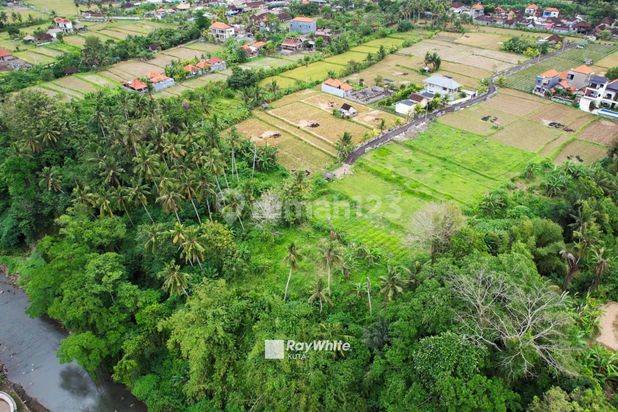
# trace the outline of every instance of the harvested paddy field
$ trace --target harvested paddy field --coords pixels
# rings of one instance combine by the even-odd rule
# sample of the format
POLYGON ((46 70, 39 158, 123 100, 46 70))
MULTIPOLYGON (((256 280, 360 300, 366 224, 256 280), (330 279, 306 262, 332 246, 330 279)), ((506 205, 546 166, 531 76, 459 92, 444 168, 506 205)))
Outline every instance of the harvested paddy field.
MULTIPOLYGON (((575 140, 589 141, 598 145, 607 145, 618 132, 616 124, 580 110, 531 95, 508 89, 500 89, 498 95, 481 104, 449 114, 441 118, 438 122, 488 137, 493 141, 534 153, 559 161, 563 157, 560 151, 566 148, 568 143, 575 140)), ((586 152, 585 159, 589 160, 603 151, 591 149, 586 152)), ((569 153, 584 146, 576 145, 571 148, 569 153)))
POLYGON ((437 52, 441 57, 443 61, 464 65, 476 69, 480 69, 492 72, 500 71, 511 67, 525 58, 521 56, 500 51, 479 48, 436 39, 435 38, 422 41, 412 46, 399 50, 399 54, 415 56, 422 58, 428 52, 437 52))
POLYGON ((257 141, 264 141, 269 144, 278 146, 281 162, 290 169, 305 168, 309 170, 322 170, 330 164, 336 156, 336 143, 345 132, 350 133, 355 143, 359 143, 378 134, 381 127, 386 128, 392 127, 401 121, 397 116, 356 103, 350 103, 359 113, 351 119, 342 119, 333 115, 333 111, 339 108, 346 100, 313 89, 300 91, 287 96, 273 103, 270 109, 265 111, 259 110, 253 111, 254 118, 244 121, 236 127, 245 136, 257 141), (273 138, 273 133, 279 134, 273 138))
POLYGON ((361 78, 366 85, 375 85, 376 78, 380 77, 384 82, 393 84, 397 86, 411 84, 409 83, 421 84, 425 77, 418 72, 418 68, 422 66, 422 58, 415 56, 409 56, 395 54, 387 56, 380 62, 365 69, 358 73, 353 74, 345 78, 349 82, 358 82, 361 78))

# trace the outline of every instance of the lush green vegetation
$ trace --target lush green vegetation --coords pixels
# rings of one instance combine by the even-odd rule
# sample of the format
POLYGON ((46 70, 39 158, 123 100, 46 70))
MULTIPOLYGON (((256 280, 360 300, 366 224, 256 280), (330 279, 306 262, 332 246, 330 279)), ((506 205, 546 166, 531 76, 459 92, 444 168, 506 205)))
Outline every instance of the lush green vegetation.
POLYGON ((524 189, 481 194, 504 183, 531 155, 487 142, 481 137, 436 124, 417 140, 385 146, 361 162, 357 175, 332 183, 283 170, 275 163, 273 151, 220 132, 248 114, 248 109, 218 109, 217 101, 238 101, 236 94, 214 85, 173 100, 116 92, 93 95, 78 103, 62 104, 32 92, 14 96, 1 108, 0 241, 5 253, 36 245, 17 269, 32 301, 31 313, 55 318, 73 332, 59 347, 62 361, 76 360, 89 371, 107 370, 155 411, 222 409, 463 409, 521 409, 565 400, 587 408, 608 409, 603 390, 613 391, 615 361, 602 347, 582 345, 582 337, 594 336, 595 299, 616 299, 615 253, 617 160, 613 157, 591 167, 569 164, 559 169, 547 164, 527 167, 524 189), (348 352, 308 352, 306 359, 264 360, 264 339, 342 339, 354 348, 348 352), (351 203, 362 212, 369 206, 362 194, 370 193, 387 208, 393 192, 402 192, 399 216, 376 212, 346 215, 351 203), (370 241, 381 238, 398 252, 374 247, 370 241), (555 292, 551 282, 573 293, 567 296, 555 292), (480 294, 488 299, 476 303, 470 298, 480 294), (522 313, 535 312, 531 322, 522 313))

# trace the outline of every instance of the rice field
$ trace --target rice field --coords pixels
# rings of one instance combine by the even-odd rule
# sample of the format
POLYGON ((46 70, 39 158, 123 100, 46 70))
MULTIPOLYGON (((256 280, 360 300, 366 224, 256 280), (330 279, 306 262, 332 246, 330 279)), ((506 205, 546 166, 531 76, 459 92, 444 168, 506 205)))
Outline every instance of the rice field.
POLYGON ((526 164, 538 158, 534 154, 494 142, 484 137, 435 122, 425 131, 413 139, 401 142, 392 142, 369 153, 354 165, 352 174, 329 184, 329 195, 319 201, 329 203, 317 217, 323 222, 329 221, 350 240, 363 243, 397 261, 405 261, 409 254, 410 247, 405 240, 408 226, 414 214, 430 202, 451 201, 464 205, 474 204, 488 191, 500 187, 522 171, 526 164))
POLYGON ((431 39, 425 40, 406 48, 399 50, 399 54, 423 58, 427 52, 437 52, 440 56, 443 62, 449 62, 491 72, 501 71, 514 65, 525 58, 521 56, 501 51, 485 49, 461 44, 437 37, 431 39))
MULTIPOLYGON (((592 60, 595 64, 600 61, 609 57, 604 64, 611 62, 612 57, 618 50, 618 45, 596 44, 590 44, 583 48, 577 48, 568 50, 556 56, 547 59, 524 70, 522 70, 505 78, 505 86, 526 92, 531 92, 534 87, 536 76, 541 73, 552 68, 560 71, 569 69, 583 64, 588 59, 592 60)), ((603 67, 598 70, 603 71, 603 67)))
POLYGON ((57 15, 64 16, 72 16, 77 14, 78 12, 73 1, 74 0, 28 0, 35 10, 48 14, 54 11, 57 15))
POLYGON ((282 164, 290 169, 323 170, 333 162, 337 154, 336 143, 345 132, 350 133, 355 143, 359 143, 378 134, 381 128, 391 128, 401 121, 397 116, 356 103, 350 103, 359 113, 351 119, 342 119, 334 116, 332 112, 342 106, 345 100, 319 91, 315 89, 298 91, 273 103, 267 111, 255 110, 252 117, 236 126, 243 135, 260 144, 276 145, 279 150, 279 158, 282 164))
MULTIPOLYGON (((567 144, 575 139, 586 141, 599 147, 608 146, 613 139, 618 136, 618 127, 612 122, 571 107, 510 89, 500 89, 498 95, 481 104, 449 114, 439 119, 440 123, 486 137, 493 141, 558 161, 563 157, 561 150, 565 149, 567 144), (550 127, 551 122, 561 123, 560 127, 550 127)), ((599 159, 605 151, 589 149, 583 157, 586 161, 599 159)), ((581 145, 571 146, 571 151, 584 147, 581 145)))

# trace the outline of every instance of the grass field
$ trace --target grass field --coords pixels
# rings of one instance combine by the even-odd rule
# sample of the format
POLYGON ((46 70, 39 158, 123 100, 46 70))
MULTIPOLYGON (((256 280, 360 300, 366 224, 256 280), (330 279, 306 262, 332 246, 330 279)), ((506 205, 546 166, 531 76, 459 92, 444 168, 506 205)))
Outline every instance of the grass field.
POLYGON ((54 11, 57 15, 69 17, 77 14, 78 10, 75 6, 73 0, 28 0, 35 10, 48 14, 54 11))
MULTIPOLYGON (((618 50, 618 45, 591 44, 583 48, 577 48, 568 50, 557 56, 549 58, 524 70, 518 72, 505 78, 505 83, 507 87, 527 92, 533 91, 535 80, 537 75, 547 70, 552 68, 560 71, 569 69, 584 64, 585 60, 590 59, 595 63, 607 58, 618 50)), ((614 57, 609 57, 604 64, 609 64, 614 57)))
POLYGON ((329 184, 330 193, 325 199, 333 202, 327 210, 317 216, 322 221, 330 221, 337 230, 341 230, 350 240, 366 244, 395 260, 405 260, 409 253, 409 247, 404 240, 407 227, 413 215, 429 202, 450 200, 463 205, 474 204, 488 191, 501 186, 521 172, 527 163, 537 158, 534 154, 494 142, 484 137, 435 122, 416 138, 402 142, 392 142, 368 154, 355 164, 351 175, 329 184))

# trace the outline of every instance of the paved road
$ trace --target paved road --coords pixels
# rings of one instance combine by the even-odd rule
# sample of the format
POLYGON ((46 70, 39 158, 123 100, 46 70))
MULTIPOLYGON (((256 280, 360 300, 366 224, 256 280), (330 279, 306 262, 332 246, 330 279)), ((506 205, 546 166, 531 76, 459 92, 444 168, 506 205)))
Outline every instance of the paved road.
POLYGON ((488 90, 486 92, 466 101, 413 119, 407 123, 385 132, 375 138, 364 143, 351 152, 344 162, 350 165, 354 163, 363 155, 368 151, 379 147, 389 142, 395 137, 403 135, 412 130, 427 123, 432 120, 446 114, 472 106, 485 101, 493 97, 497 92, 497 88, 495 82, 498 78, 510 75, 519 71, 524 70, 542 61, 560 54, 569 49, 577 46, 573 43, 565 43, 561 49, 537 57, 503 71, 494 74, 489 80, 488 90))

